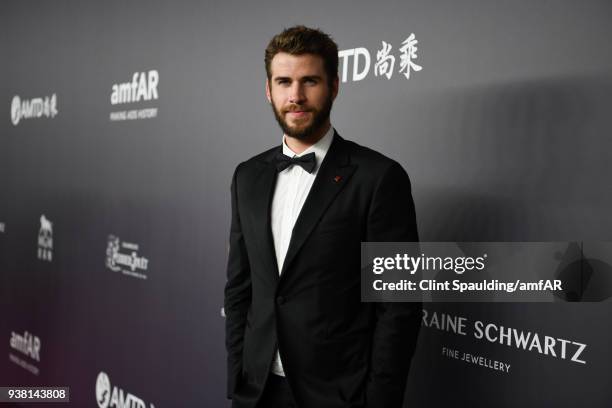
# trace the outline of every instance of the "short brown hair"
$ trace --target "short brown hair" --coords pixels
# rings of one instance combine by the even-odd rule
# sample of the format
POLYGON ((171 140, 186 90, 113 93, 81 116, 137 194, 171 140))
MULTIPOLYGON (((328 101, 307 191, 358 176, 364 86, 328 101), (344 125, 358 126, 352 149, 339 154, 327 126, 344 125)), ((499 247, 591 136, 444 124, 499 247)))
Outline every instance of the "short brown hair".
POLYGON ((328 77, 329 87, 338 76, 338 67, 339 63, 338 52, 338 46, 329 35, 318 29, 309 28, 302 25, 292 27, 287 28, 272 38, 265 51, 265 66, 268 80, 271 80, 271 62, 275 55, 280 52, 284 52, 293 55, 313 54, 322 57, 324 64, 324 68, 328 77))

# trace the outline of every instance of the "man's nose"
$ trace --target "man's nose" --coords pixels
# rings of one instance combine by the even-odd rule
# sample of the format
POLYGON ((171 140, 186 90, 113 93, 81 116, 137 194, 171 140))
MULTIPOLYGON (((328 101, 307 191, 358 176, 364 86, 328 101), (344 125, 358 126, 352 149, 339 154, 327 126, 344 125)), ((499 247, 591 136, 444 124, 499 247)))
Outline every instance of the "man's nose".
POLYGON ((304 90, 302 84, 299 83, 299 81, 295 81, 292 85, 289 97, 289 101, 290 103, 299 104, 303 103, 305 100, 305 95, 304 90))

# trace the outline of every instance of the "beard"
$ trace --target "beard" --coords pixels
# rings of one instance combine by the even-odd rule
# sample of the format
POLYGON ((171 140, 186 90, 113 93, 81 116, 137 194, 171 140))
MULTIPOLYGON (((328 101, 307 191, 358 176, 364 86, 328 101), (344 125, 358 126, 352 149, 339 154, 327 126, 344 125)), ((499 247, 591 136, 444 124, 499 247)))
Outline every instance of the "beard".
POLYGON ((306 111, 311 112, 312 116, 310 124, 303 126, 292 126, 285 120, 284 115, 291 110, 289 109, 283 109, 279 112, 277 109, 273 99, 271 105, 274 115, 280 127, 287 136, 300 140, 307 140, 323 126, 329 118, 333 102, 333 99, 330 92, 324 104, 320 110, 306 107, 301 105, 297 105, 297 109, 292 110, 299 110, 303 109, 306 111))

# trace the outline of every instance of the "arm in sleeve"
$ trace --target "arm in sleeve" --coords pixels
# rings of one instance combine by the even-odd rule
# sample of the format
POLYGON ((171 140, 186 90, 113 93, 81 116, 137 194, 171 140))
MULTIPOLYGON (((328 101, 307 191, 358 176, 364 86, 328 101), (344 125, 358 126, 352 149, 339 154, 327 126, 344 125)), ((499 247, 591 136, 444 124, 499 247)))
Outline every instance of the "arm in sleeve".
POLYGON ((237 178, 238 168, 233 177, 231 189, 231 223, 229 245, 229 254, 227 268, 227 280, 224 292, 224 307, 226 322, 227 373, 228 377, 227 388, 227 397, 231 399, 242 372, 242 358, 244 335, 247 313, 251 303, 251 280, 248 256, 242 231, 238 208, 237 185, 237 178))
MULTIPOLYGON (((410 364, 416 345, 421 320, 422 306, 421 302, 407 303, 375 303, 375 324, 370 361, 370 369, 366 389, 366 406, 381 408, 402 408, 404 393, 410 364)), ((415 210, 411 192, 410 180, 402 167, 394 161, 384 174, 377 186, 372 200, 368 217, 367 232, 367 240, 373 242, 417 242, 418 238, 415 210)))

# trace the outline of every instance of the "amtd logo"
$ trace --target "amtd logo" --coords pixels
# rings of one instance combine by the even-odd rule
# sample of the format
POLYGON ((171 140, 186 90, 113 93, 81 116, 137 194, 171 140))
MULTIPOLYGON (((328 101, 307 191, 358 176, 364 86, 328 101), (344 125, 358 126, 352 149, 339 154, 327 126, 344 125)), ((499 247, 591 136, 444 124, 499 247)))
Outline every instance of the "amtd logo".
POLYGON ((50 118, 54 118, 58 114, 57 105, 57 97, 55 93, 51 96, 34 98, 29 100, 25 99, 23 101, 17 94, 13 97, 11 105, 11 120, 13 125, 17 126, 21 119, 39 118, 43 116, 50 118))
POLYGON ((340 50, 338 54, 339 59, 342 63, 341 81, 346 83, 349 79, 348 70, 350 65, 352 65, 352 75, 351 80, 356 82, 365 79, 370 72, 373 64, 374 76, 384 78, 391 79, 394 73, 403 75, 406 80, 410 79, 411 73, 421 71, 423 67, 414 62, 417 58, 418 42, 414 33, 411 33, 400 45, 396 50, 392 44, 385 41, 381 41, 381 48, 375 52, 376 59, 372 65, 372 54, 366 48, 362 47, 340 50))
MULTIPOLYGON (((145 402, 140 398, 129 393, 125 394, 123 390, 117 386, 111 387, 109 376, 104 372, 99 372, 96 383, 96 400, 99 408, 106 408, 110 407, 123 408, 146 408, 145 402)), ((154 404, 150 404, 150 408, 154 408, 154 404)))

